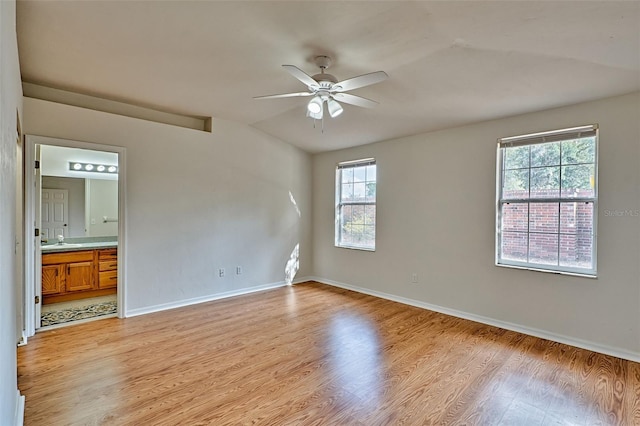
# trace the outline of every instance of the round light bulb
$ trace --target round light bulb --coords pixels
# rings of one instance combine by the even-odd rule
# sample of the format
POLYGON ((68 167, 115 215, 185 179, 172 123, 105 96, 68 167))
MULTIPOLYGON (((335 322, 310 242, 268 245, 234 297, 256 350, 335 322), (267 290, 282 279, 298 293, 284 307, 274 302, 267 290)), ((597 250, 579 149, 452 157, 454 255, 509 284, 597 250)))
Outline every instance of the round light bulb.
POLYGON ((308 111, 313 114, 319 114, 322 109, 322 101, 319 97, 314 97, 308 104, 308 111))
POLYGON ((104 165, 100 165, 97 167, 97 171, 99 172, 103 172, 105 170, 105 166, 104 165))
POLYGON ((117 169, 116 166, 111 166, 108 168, 108 172, 112 173, 116 172, 117 169))
POLYGON ((83 166, 79 163, 75 163, 73 166, 73 169, 76 170, 80 170, 82 167, 83 166))
POLYGON ((91 164, 87 164, 86 166, 85 164, 85 169, 86 171, 90 171, 93 170, 94 166, 91 164))

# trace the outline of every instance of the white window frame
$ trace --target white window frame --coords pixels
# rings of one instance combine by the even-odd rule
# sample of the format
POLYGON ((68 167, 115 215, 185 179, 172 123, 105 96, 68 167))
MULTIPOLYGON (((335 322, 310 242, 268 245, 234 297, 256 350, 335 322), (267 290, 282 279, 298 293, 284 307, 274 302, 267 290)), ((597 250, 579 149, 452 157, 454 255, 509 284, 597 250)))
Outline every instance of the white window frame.
POLYGON ((359 245, 351 243, 342 243, 342 228, 341 223, 342 207, 347 206, 372 206, 377 209, 377 171, 376 173, 376 195, 373 201, 356 201, 342 202, 342 171, 346 169, 370 166, 375 164, 377 170, 377 166, 375 158, 366 158, 364 159, 341 162, 337 164, 336 169, 335 212, 335 245, 336 247, 368 251, 375 251, 376 246, 377 218, 374 227, 374 239, 373 246, 363 245, 359 245))
MULTIPOLYGON (((496 233, 495 264, 499 266, 562 274, 582 276, 590 278, 597 278, 597 227, 598 197, 599 131, 597 125, 582 126, 498 139, 496 173, 496 233), (560 266, 560 256, 557 265, 548 265, 529 262, 521 262, 501 258, 502 237, 502 205, 510 202, 535 203, 593 202, 592 231, 592 268, 584 268, 560 266), (503 176, 504 148, 522 146, 528 146, 550 142, 558 142, 581 138, 595 136, 594 179, 593 185, 594 190, 593 197, 562 197, 560 191, 557 197, 546 198, 504 199, 502 194, 504 174, 503 176)), ((561 220, 558 216, 559 228, 561 220)), ((530 235, 529 229, 526 235, 530 235)), ((533 169, 530 164, 529 170, 533 169)), ((560 230, 557 235, 561 235, 560 230)))

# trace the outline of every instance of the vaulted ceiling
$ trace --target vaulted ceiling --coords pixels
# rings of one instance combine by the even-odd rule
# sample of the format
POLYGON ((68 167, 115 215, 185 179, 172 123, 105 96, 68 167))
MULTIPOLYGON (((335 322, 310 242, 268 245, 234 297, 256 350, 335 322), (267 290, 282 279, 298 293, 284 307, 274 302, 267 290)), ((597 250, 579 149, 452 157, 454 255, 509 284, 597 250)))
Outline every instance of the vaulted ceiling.
POLYGON ((343 1, 102 1, 17 1, 17 25, 21 73, 24 81, 183 114, 215 117, 226 119, 247 124, 312 153, 331 150, 591 100, 640 90, 640 2, 456 1, 343 1), (323 126, 305 116, 307 98, 253 100, 254 96, 306 90, 304 86, 281 68, 282 63, 295 65, 312 75, 318 71, 312 60, 317 55, 330 55, 334 60, 329 72, 340 80, 382 69, 390 75, 387 81, 352 92, 381 103, 373 110, 346 105, 344 113, 335 119, 326 118, 323 126))

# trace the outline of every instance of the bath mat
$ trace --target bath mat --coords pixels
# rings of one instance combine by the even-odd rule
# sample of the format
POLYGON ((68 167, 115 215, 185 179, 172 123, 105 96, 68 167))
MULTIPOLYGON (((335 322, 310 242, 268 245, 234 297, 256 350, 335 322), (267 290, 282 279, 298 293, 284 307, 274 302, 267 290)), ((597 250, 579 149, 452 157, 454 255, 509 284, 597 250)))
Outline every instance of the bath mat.
POLYGON ((109 302, 106 302, 94 304, 82 307, 64 309, 57 311, 42 313, 41 318, 41 327, 64 323, 72 321, 96 317, 116 313, 117 311, 117 304, 114 300, 109 302))

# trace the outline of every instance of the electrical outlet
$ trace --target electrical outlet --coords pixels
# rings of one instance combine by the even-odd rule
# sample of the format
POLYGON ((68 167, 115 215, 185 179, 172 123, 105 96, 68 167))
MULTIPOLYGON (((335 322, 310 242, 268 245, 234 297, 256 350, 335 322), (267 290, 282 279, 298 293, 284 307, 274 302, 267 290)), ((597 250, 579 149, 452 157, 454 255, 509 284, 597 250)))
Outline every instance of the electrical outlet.
POLYGON ((418 283, 418 275, 417 273, 413 273, 411 276, 411 283, 418 283))
POLYGON ((224 277, 225 275, 225 270, 224 268, 220 268, 218 271, 219 275, 219 277, 224 277))
POLYGON ((236 273, 237 275, 241 275, 243 271, 242 272, 242 268, 241 266, 237 266, 236 269, 236 273))

